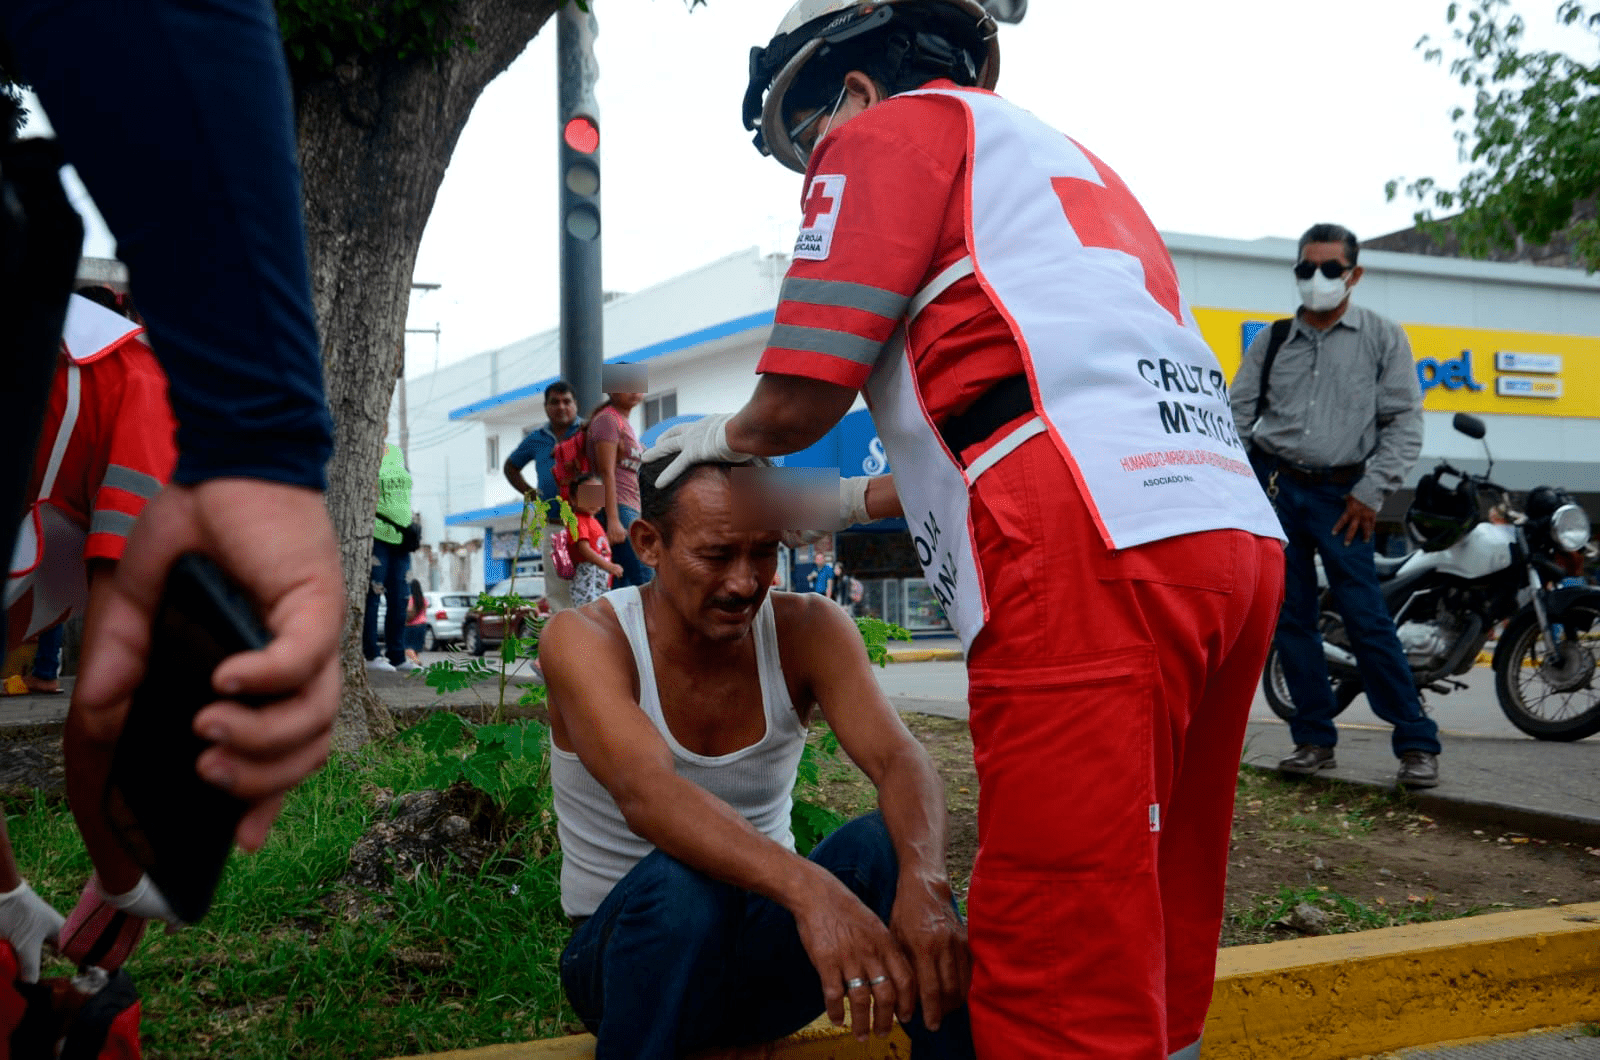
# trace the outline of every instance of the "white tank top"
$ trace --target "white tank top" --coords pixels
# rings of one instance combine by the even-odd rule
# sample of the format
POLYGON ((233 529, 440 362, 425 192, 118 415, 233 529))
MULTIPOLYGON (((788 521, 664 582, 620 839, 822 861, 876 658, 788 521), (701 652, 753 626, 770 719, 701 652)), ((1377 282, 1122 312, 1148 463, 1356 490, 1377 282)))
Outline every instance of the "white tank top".
MULTIPOLYGON (((723 756, 703 756, 683 748, 673 736, 663 716, 648 641, 639 588, 626 586, 605 595, 630 643, 639 679, 639 705, 671 749, 677 774, 730 805, 758 831, 791 851, 795 846, 790 821, 793 788, 806 733, 790 699, 782 670, 770 594, 757 613, 753 627, 766 730, 760 741, 723 756)), ((551 743, 551 778, 563 860, 561 874, 562 905, 569 917, 591 916, 617 882, 655 847, 630 831, 611 794, 589 772, 576 755, 551 743)))

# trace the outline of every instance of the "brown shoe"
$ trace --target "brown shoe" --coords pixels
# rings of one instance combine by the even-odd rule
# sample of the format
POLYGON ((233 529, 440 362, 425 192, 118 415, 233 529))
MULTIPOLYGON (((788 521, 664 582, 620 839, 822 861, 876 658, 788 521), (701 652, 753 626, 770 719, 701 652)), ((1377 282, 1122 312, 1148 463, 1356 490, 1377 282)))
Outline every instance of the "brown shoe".
POLYGON ((1431 753, 1419 751, 1407 751, 1400 756, 1400 765, 1397 776, 1398 783, 1408 788, 1416 789, 1436 787, 1439 782, 1437 756, 1431 753))
POLYGON ((1294 753, 1279 762, 1278 771, 1284 774, 1305 776, 1312 775, 1321 770, 1336 768, 1336 762, 1333 748, 1307 744, 1296 746, 1294 753))

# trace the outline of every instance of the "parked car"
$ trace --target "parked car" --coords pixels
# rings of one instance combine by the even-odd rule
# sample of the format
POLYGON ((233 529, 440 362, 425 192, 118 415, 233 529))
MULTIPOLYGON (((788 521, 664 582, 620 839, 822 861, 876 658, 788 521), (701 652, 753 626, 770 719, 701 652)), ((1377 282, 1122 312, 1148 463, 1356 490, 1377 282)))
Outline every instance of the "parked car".
POLYGON ((427 605, 427 630, 424 635, 424 650, 435 651, 441 646, 461 641, 463 620, 478 598, 474 594, 460 592, 432 592, 424 594, 427 605))
MULTIPOLYGON (((462 640, 462 622, 468 611, 478 601, 475 593, 453 592, 429 592, 424 594, 427 618, 422 650, 433 651, 462 640)), ((387 606, 386 599, 380 596, 377 611, 377 637, 380 644, 384 643, 387 606)))
MULTIPOLYGON (((467 611, 461 622, 461 637, 464 650, 474 655, 480 656, 503 641, 508 616, 499 613, 484 611, 477 607, 474 599, 474 606, 467 611)), ((519 609, 509 616, 514 635, 521 635, 522 625, 528 616, 537 612, 548 612, 549 606, 545 598, 544 578, 538 575, 523 575, 497 583, 485 591, 491 596, 506 596, 515 591, 516 595, 530 602, 531 606, 519 609)))

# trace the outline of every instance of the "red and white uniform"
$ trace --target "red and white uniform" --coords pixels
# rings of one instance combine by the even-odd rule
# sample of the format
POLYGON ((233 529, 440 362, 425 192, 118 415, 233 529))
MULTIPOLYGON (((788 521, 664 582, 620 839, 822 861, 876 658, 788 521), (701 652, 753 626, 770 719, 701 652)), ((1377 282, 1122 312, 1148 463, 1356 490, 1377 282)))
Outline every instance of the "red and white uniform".
POLYGON ((980 1052, 991 1057, 1167 1057, 1199 1039, 1214 970, 1234 782, 1246 716, 1275 622, 1282 587, 1281 531, 1234 433, 1222 373, 1181 299, 1172 262, 1150 221, 1115 173, 1078 145, 998 97, 945 84, 872 107, 825 139, 814 154, 803 201, 806 216, 762 371, 807 376, 866 389, 926 575, 967 645, 973 736, 981 783, 980 846, 969 907, 976 964, 971 1013, 980 1052), (963 453, 949 453, 937 429, 1000 379, 1025 375, 1035 408, 963 453))
POLYGON ((75 295, 70 299, 60 356, 36 460, 28 510, 24 517, 5 590, 8 649, 57 623, 86 601, 88 561, 120 559, 135 518, 171 475, 176 460, 175 423, 168 403, 166 379, 143 337, 143 328, 87 299, 75 295))

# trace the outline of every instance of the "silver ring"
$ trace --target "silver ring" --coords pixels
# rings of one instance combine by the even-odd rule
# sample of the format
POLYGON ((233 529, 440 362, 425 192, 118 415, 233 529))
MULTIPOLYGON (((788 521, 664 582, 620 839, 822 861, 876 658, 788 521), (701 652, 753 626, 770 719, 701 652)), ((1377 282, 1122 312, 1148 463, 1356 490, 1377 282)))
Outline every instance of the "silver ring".
POLYGON ((863 988, 868 985, 867 980, 859 977, 847 980, 847 989, 852 990, 863 988))
POLYGON ((869 980, 870 985, 876 986, 887 981, 889 977, 886 975, 880 975, 869 980))

